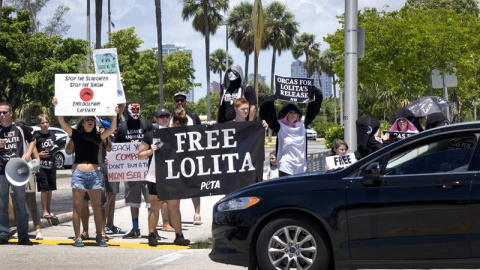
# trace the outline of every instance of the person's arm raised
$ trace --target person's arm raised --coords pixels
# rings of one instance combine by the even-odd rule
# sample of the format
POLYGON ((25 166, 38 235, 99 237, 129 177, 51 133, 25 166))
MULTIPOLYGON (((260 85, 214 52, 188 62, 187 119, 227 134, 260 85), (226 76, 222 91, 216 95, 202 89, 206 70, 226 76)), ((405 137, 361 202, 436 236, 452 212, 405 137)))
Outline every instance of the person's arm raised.
MULTIPOLYGON (((62 129, 71 137, 72 135, 72 130, 71 126, 66 123, 63 116, 57 116, 57 118, 62 129)), ((52 102, 52 103, 55 107, 58 103, 58 101, 56 97, 53 97, 52 102)))
POLYGON ((116 114, 112 119, 110 127, 104 131, 104 132, 100 134, 102 140, 104 140, 108 138, 109 136, 115 132, 117 125, 117 116, 119 111, 119 107, 117 106, 116 105, 115 112, 116 114))

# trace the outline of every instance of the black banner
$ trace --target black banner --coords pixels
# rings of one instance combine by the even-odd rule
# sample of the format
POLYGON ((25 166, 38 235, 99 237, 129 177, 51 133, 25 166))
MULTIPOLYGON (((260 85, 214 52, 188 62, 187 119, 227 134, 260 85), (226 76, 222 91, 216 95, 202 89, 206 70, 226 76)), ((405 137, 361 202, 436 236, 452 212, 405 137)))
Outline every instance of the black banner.
POLYGON ((238 123, 232 122, 210 126, 198 125, 154 130, 154 139, 160 139, 159 148, 155 153, 157 193, 159 198, 163 200, 226 194, 261 180, 263 175, 265 130, 262 126, 260 121, 238 123))
POLYGON ((312 89, 313 83, 313 79, 303 78, 296 78, 282 77, 275 75, 275 79, 276 95, 278 98, 283 100, 304 103, 313 101, 309 99, 310 95, 310 89, 312 89))

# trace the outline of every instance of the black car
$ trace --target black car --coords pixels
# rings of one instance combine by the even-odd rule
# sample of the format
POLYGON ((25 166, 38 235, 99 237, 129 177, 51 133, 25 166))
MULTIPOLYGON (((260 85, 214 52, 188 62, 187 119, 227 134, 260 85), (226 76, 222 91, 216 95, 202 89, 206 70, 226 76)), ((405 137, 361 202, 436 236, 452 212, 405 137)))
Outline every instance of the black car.
POLYGON ((480 122, 471 122, 431 129, 389 145, 342 170, 301 174, 258 183, 229 194, 214 206, 212 227, 213 245, 210 257, 213 261, 249 267, 249 269, 307 269, 404 268, 480 268, 480 148, 477 143, 480 136, 480 122))

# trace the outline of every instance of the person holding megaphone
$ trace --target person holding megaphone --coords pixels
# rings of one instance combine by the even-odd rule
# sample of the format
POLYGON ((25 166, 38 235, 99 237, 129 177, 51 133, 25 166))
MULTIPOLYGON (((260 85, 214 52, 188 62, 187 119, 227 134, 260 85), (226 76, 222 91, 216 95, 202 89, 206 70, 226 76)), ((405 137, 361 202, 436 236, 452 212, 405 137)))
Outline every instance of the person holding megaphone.
MULTIPOLYGON (((96 241, 99 246, 108 247, 104 237, 105 233, 102 216, 101 207, 102 181, 98 169, 98 155, 101 142, 109 137, 115 131, 117 124, 117 116, 112 117, 111 126, 102 133, 97 130, 94 116, 83 116, 75 129, 68 125, 63 116, 57 116, 61 128, 70 136, 74 143, 75 161, 71 184, 73 199, 73 206, 74 208, 72 217, 75 236, 75 241, 74 246, 79 247, 84 246, 80 233, 80 224, 84 194, 86 190, 90 197, 91 205, 93 210, 96 229, 96 241)), ((55 96, 52 101, 53 106, 57 106, 58 101, 55 96)), ((118 105, 115 109, 117 115, 119 110, 118 105)))
POLYGON ((0 105, 0 197, 0 245, 8 244, 9 224, 8 210, 9 196, 9 188, 12 187, 13 193, 13 202, 15 205, 15 215, 17 220, 18 238, 18 245, 30 245, 34 244, 28 239, 28 214, 26 208, 26 199, 25 184, 17 183, 14 181, 23 182, 23 180, 13 178, 21 178, 26 175, 27 182, 31 172, 27 168, 26 172, 19 168, 14 168, 8 167, 11 172, 7 171, 7 165, 12 159, 21 157, 25 162, 29 161, 32 154, 32 149, 23 143, 32 141, 32 137, 31 133, 16 125, 12 121, 13 114, 11 105, 3 101, 0 105), (16 177, 10 177, 7 180, 7 175, 15 175, 16 177), (14 182, 11 186, 10 180, 14 182))

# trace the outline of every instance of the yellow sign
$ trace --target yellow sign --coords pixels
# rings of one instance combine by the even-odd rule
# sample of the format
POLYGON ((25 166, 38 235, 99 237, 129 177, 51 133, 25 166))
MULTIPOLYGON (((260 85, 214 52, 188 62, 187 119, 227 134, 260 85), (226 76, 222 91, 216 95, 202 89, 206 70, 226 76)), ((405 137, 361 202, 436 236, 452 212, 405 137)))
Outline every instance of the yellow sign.
POLYGON ((258 56, 261 46, 262 39, 264 28, 264 18, 262 5, 261 0, 255 0, 252 12, 252 24, 254 32, 254 40, 255 52, 257 56, 258 56))

